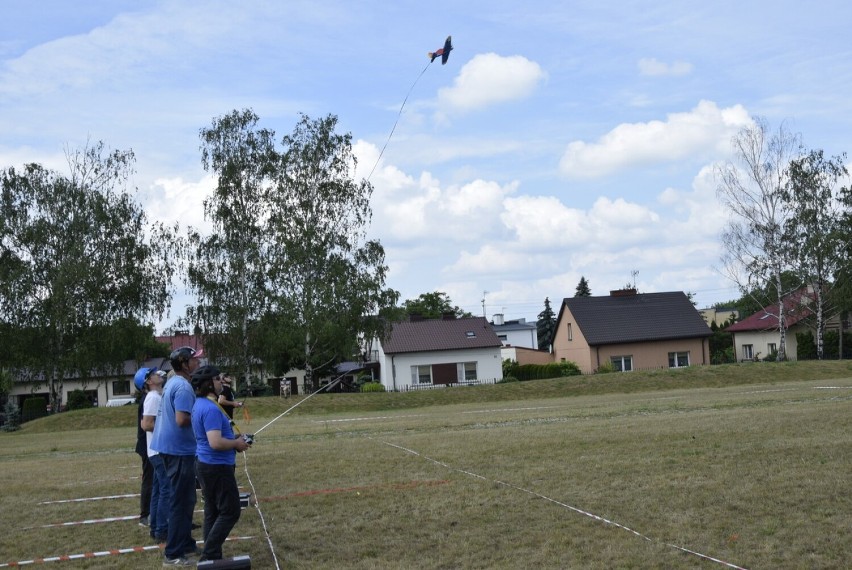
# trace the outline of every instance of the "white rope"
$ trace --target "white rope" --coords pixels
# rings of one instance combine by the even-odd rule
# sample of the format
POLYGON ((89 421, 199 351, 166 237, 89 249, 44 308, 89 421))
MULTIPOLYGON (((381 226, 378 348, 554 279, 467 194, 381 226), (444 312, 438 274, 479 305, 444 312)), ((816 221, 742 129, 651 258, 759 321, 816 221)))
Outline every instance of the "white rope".
MULTIPOLYGON (((490 479, 475 473, 454 467, 413 450, 396 444, 366 436, 367 438, 416 456, 440 466, 481 480, 487 481, 526 493, 541 499, 555 504, 603 523, 608 524, 629 532, 638 537, 650 542, 655 542, 651 538, 628 527, 613 521, 551 498, 534 491, 503 481, 490 479)), ((663 543, 667 546, 723 565, 736 570, 747 570, 737 565, 673 544, 663 543)))

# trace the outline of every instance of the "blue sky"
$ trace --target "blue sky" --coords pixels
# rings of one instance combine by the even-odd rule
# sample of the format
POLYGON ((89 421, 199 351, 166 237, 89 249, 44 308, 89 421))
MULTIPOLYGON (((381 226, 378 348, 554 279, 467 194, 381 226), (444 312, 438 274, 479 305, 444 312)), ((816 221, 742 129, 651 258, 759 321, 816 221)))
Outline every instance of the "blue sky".
MULTIPOLYGON (((838 0, 805 3, 789 1, 530 2, 192 1, 60 1, 2 0, 0 24, 0 168, 34 162, 64 170, 64 149, 95 140, 137 153, 137 171, 133 183, 150 217, 205 228, 201 203, 214 183, 201 166, 198 131, 217 116, 250 106, 280 137, 292 130, 301 112, 313 117, 337 114, 341 129, 352 133, 362 177, 369 175, 410 91, 392 138, 370 179, 374 186, 372 235, 384 244, 390 269, 388 285, 400 291, 403 299, 439 289, 473 314, 504 312, 507 318, 536 318, 548 296, 556 308, 584 275, 597 296, 634 281, 641 292, 692 291, 700 307, 740 296, 720 270, 719 234, 727 217, 716 196, 715 164, 730 159, 730 137, 757 115, 802 134, 806 146, 835 154, 852 149, 852 42, 848 41, 852 4, 838 0), (439 47, 450 33, 455 47, 447 65, 429 64, 425 53, 439 47)), ((159 324, 169 324, 189 300, 180 286, 172 313, 159 324)))

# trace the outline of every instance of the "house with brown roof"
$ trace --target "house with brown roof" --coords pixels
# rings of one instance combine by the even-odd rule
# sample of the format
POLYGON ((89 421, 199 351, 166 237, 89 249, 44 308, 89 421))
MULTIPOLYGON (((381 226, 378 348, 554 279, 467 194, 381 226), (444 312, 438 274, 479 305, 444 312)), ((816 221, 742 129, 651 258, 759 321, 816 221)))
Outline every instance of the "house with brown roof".
POLYGON ((502 344, 488 321, 482 317, 469 318, 415 319, 393 324, 386 339, 378 342, 377 358, 380 365, 380 379, 386 390, 395 391, 497 380, 502 379, 502 361, 500 351, 502 344))
POLYGON ((597 296, 565 298, 558 316, 553 341, 554 361, 574 361, 584 374, 594 372, 604 363, 610 363, 618 371, 689 366, 699 364, 709 364, 709 338, 713 333, 683 291, 639 294, 633 289, 615 290, 608 296, 597 296))
MULTIPOLYGON (((774 303, 764 307, 748 317, 725 328, 725 332, 731 332, 737 361, 761 360, 776 354, 780 343, 779 304, 774 303)), ((786 296, 782 299, 785 327, 785 347, 787 360, 797 360, 797 333, 813 332, 815 316, 813 309, 814 295, 806 286, 786 296)), ((836 314, 826 320, 826 330, 838 330, 840 320, 836 314)))

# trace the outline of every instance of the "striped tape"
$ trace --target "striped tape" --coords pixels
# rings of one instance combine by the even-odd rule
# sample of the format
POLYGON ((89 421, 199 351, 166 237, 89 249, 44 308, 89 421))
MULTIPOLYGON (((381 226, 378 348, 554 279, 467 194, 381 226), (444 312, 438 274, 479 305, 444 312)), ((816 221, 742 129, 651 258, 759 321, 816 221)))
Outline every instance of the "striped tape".
POLYGON ((61 500, 45 501, 38 503, 40 505, 69 503, 93 501, 117 499, 139 497, 139 492, 134 494, 128 494, 107 496, 70 499, 61 500))
MULTIPOLYGON (((36 558, 35 559, 0 563, 0 568, 18 567, 23 566, 53 562, 66 561, 97 558, 149 551, 155 550, 159 550, 165 546, 157 544, 158 545, 136 546, 127 548, 113 549, 95 552, 90 552, 75 554, 36 558)), ((251 540, 252 536, 243 536, 241 537, 228 537, 225 541, 251 540)), ((203 544, 203 541, 197 541, 197 544, 203 544)))

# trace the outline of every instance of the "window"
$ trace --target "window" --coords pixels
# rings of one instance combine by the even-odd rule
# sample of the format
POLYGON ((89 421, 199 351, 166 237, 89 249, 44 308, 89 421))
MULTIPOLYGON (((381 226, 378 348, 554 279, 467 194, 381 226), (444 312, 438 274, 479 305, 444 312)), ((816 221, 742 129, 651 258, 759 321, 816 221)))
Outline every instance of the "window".
POLYGON ((625 372, 632 370, 632 355, 625 356, 616 356, 609 358, 612 364, 616 371, 625 372))
POLYGON ((669 367, 672 368, 681 367, 685 367, 689 366, 689 352, 669 352, 668 357, 669 367))
POLYGON ((112 382, 112 391, 113 395, 130 395, 130 380, 117 380, 112 382))
POLYGON ((476 335, 474 331, 467 331, 466 333, 466 337, 469 338, 476 338, 476 335))
POLYGON ((743 344, 742 347, 742 354, 744 360, 753 360, 753 345, 749 344, 743 344))
POLYGON ((767 346, 767 354, 770 355, 777 354, 777 347, 776 343, 768 343, 767 346))
POLYGON ((505 334, 498 334, 498 339, 504 342, 507 341, 507 335, 505 334))
POLYGON ((431 365, 421 365, 419 366, 411 366, 412 374, 412 384, 432 384, 431 365))
POLYGON ((457 368, 458 376, 458 380, 461 381, 467 380, 468 381, 477 379, 477 362, 465 362, 463 363, 458 363, 457 368))
POLYGON ((568 323, 567 326, 567 331, 568 341, 572 341, 573 340, 573 336, 572 323, 568 323))

